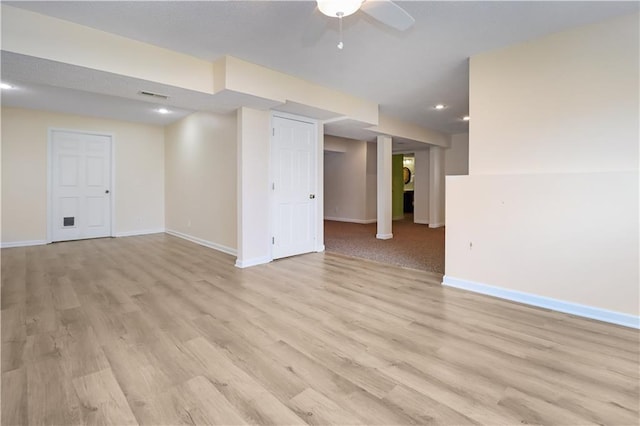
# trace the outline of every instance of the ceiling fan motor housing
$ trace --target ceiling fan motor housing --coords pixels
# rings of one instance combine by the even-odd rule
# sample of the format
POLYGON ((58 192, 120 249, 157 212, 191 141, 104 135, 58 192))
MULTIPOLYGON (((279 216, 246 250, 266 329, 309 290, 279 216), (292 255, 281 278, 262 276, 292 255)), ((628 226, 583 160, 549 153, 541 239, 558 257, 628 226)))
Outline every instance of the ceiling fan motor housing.
POLYGON ((317 0, 318 8, 322 13, 328 16, 333 17, 343 17, 348 16, 354 13, 359 9, 362 4, 363 0, 317 0))

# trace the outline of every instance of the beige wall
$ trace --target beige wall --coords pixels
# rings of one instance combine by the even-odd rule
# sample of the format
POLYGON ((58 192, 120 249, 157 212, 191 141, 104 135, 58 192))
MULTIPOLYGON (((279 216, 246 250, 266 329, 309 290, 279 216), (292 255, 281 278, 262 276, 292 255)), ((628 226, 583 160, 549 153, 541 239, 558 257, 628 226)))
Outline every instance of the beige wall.
POLYGON ((236 144, 236 114, 224 115, 202 112, 191 115, 165 128, 166 186, 166 230, 178 233, 230 253, 236 252, 236 221, 237 217, 236 188, 237 151, 236 144))
POLYGON ((375 133, 390 135, 394 137, 400 137, 420 142, 431 145, 442 147, 449 147, 449 136, 444 133, 418 126, 416 124, 404 122, 395 118, 380 114, 379 119, 379 125, 371 128, 375 133))
POLYGON ((430 220, 430 206, 429 202, 430 196, 430 159, 429 150, 421 150, 415 152, 415 166, 416 172, 414 178, 414 223, 423 224, 429 224, 430 220))
POLYGON ((596 173, 498 175, 481 175, 471 178, 456 176, 448 178, 447 208, 446 275, 469 281, 638 316, 638 303, 640 296, 638 289, 638 172, 608 172, 596 173))
POLYGON ((450 148, 445 150, 445 175, 465 175, 469 174, 469 133, 452 134, 451 137, 450 148))
POLYGON ((114 192, 116 211, 114 234, 118 235, 151 232, 161 232, 164 228, 164 135, 161 127, 79 116, 13 108, 2 108, 2 244, 33 241, 44 242, 47 237, 47 149, 49 128, 113 133, 115 144, 115 172, 116 186, 114 192))
POLYGON ((445 216, 446 185, 445 162, 445 149, 437 146, 431 146, 429 149, 429 227, 433 228, 445 226, 446 217, 445 216))
POLYGON ((243 268, 272 261, 271 207, 270 172, 269 167, 271 155, 270 151, 271 115, 269 111, 259 110, 244 107, 237 110, 236 116, 237 120, 237 186, 237 253, 236 266, 243 268))
POLYGON ((511 295, 515 292, 562 302, 565 307, 575 303, 584 315, 587 306, 599 309, 598 315, 635 316, 639 315, 638 232, 638 94, 639 62, 638 15, 567 31, 472 58, 470 72, 470 176, 448 177, 447 184, 446 283, 455 281, 496 287, 511 295))
POLYGON ((361 223, 367 220, 367 207, 368 181, 367 142, 329 136, 325 136, 324 173, 324 213, 325 219, 357 222, 361 223))
POLYGON ((477 174, 567 172, 630 170, 638 168, 638 16, 634 15, 559 33, 535 41, 473 57, 470 62, 470 86, 473 98, 470 102, 470 173, 477 174))
POLYGON ((207 93, 213 93, 214 85, 222 85, 214 79, 214 68, 212 63, 198 58, 67 21, 2 4, 2 50, 98 70, 207 93))
POLYGON ((366 142, 366 209, 365 220, 372 223, 377 221, 377 144, 373 142, 366 142))
MULTIPOLYGON (((269 99, 278 103, 290 102, 297 105, 311 107, 309 110, 317 109, 325 112, 333 112, 333 117, 344 116, 365 123, 378 124, 378 104, 358 98, 336 90, 323 87, 305 80, 235 58, 228 56, 217 61, 223 61, 225 68, 225 88, 234 92, 245 93, 263 100, 269 99)), ((296 113, 306 115, 301 110, 296 113)), ((408 123, 400 123, 404 126, 408 126, 408 123)))

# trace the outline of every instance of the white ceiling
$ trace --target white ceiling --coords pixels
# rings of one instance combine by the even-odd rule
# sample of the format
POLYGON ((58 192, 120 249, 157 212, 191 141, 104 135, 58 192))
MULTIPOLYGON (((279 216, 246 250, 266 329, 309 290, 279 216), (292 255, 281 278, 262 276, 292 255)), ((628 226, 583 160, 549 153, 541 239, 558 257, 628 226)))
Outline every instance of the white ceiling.
MULTIPOLYGON (((209 60, 230 55, 379 103, 382 113, 447 133, 466 132, 469 125, 460 118, 468 113, 468 58, 477 53, 511 45, 565 29, 639 11, 639 2, 587 1, 549 2, 397 1, 416 21, 414 27, 403 33, 386 27, 360 12, 344 19, 344 50, 337 50, 337 21, 316 12, 315 1, 174 1, 152 2, 139 1, 95 2, 7 2, 3 3, 78 23, 209 60), (432 106, 438 103, 446 103, 447 109, 436 111, 432 106)), ((144 82, 2 52, 2 78, 15 81, 22 89, 3 93, 2 105, 40 108, 80 113, 90 112, 108 117, 163 125, 197 109, 230 111, 238 100, 220 96, 214 99, 174 88, 156 87, 155 90, 173 90, 170 104, 175 113, 168 116, 155 116, 149 112, 158 106, 141 99, 137 94, 144 82)))

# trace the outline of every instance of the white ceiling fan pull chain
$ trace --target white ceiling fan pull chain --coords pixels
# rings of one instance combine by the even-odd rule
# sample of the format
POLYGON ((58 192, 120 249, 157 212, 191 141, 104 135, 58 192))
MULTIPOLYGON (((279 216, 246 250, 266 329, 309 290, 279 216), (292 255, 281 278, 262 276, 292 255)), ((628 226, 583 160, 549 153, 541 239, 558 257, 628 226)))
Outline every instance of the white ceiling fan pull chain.
POLYGON ((342 40, 343 36, 343 31, 342 26, 343 18, 344 14, 342 12, 338 12, 337 15, 339 19, 339 41, 337 45, 337 48, 341 50, 343 49, 344 45, 342 40))

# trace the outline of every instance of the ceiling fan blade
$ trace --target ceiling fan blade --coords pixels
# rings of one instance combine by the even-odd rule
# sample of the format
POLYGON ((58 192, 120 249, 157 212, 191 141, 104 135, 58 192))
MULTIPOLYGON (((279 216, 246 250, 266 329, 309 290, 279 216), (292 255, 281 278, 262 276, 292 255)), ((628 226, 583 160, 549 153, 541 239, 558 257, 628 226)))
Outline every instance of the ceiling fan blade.
POLYGON ((407 12, 402 8, 390 0, 367 0, 362 3, 361 10, 375 19, 388 26, 400 31, 404 31, 411 27, 415 23, 415 19, 407 12))

